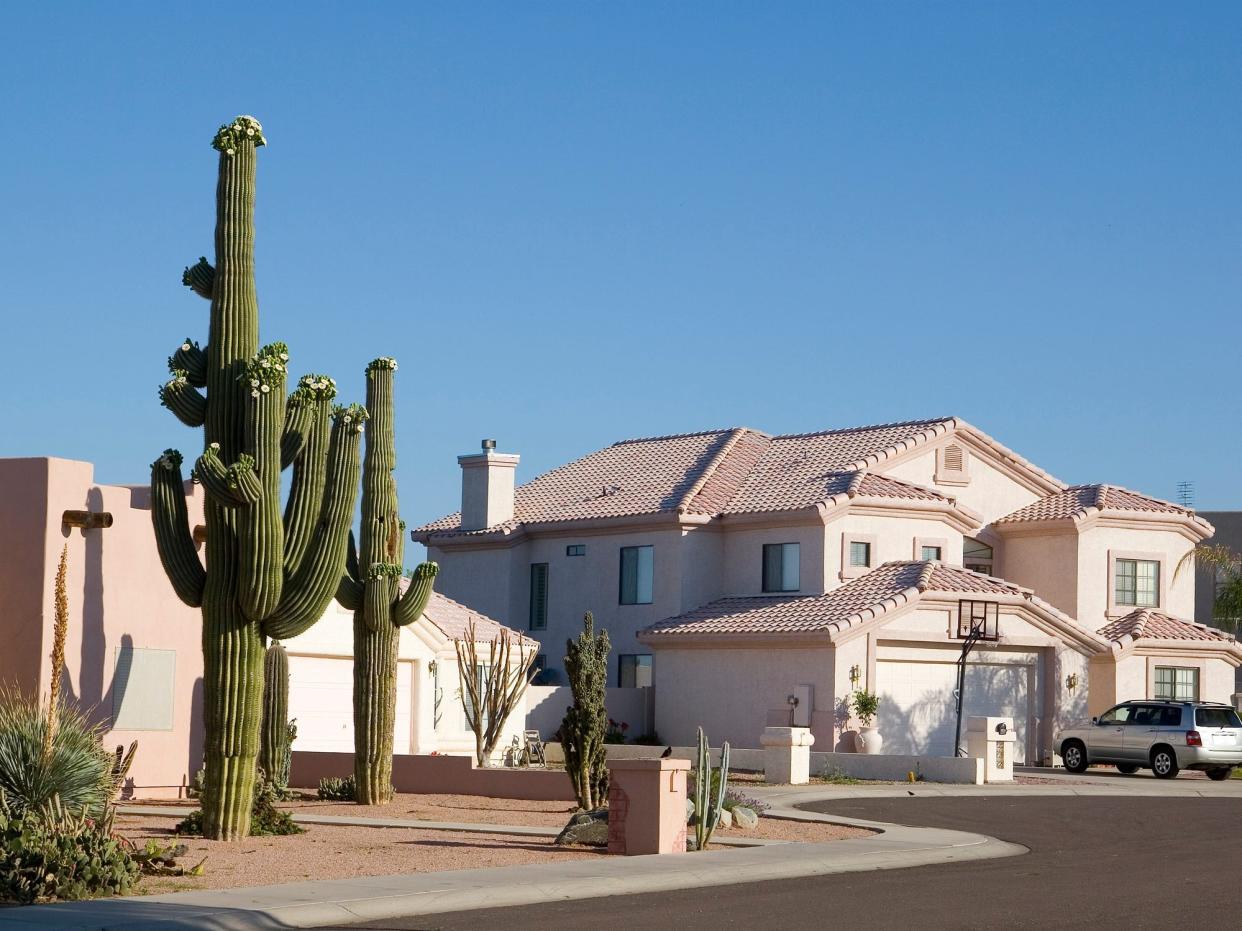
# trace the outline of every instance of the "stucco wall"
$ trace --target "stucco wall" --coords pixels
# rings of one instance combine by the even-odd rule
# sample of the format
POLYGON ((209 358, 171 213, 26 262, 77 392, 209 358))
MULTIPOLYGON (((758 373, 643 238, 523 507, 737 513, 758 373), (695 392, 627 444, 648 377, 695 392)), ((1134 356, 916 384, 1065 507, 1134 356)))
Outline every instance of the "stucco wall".
POLYGON ((800 585, 798 593, 810 594, 821 593, 832 586, 825 586, 824 525, 817 519, 812 523, 788 523, 777 526, 749 527, 744 524, 729 527, 723 535, 724 581, 726 595, 753 595, 762 593, 763 548, 765 544, 799 543, 800 585))
POLYGON ((1072 617, 1078 613, 1078 585, 1079 575, 1078 534, 1073 528, 1067 528, 1058 532, 1035 535, 1018 535, 1006 534, 1001 549, 1002 556, 996 573, 1011 582, 1032 589, 1038 596, 1072 617))
POLYGON ((965 485, 938 485, 935 480, 936 450, 947 443, 956 441, 950 438, 930 445, 920 454, 890 467, 879 466, 877 470, 901 479, 929 487, 934 487, 982 515, 986 524, 1036 500, 1038 496, 993 465, 985 458, 966 447, 969 483, 965 485))
POLYGON ((1109 598, 1113 583, 1110 553, 1137 554, 1145 558, 1147 553, 1161 561, 1160 610, 1179 617, 1192 618, 1194 610, 1194 572, 1188 569, 1174 576, 1177 563, 1195 544, 1174 531, 1136 529, 1095 526, 1080 534, 1078 548, 1078 607, 1072 614, 1083 624, 1097 630, 1112 619, 1128 613, 1134 608, 1119 606, 1109 613, 1109 598))
POLYGON ((656 728, 662 742, 677 745, 693 745, 699 725, 703 727, 714 747, 727 739, 732 745, 749 748, 758 746, 761 733, 768 724, 788 723, 787 696, 803 685, 812 685, 814 708, 812 728, 817 746, 828 749, 832 742, 833 650, 826 648, 783 649, 784 648, 710 649, 662 648, 655 655, 656 707, 656 728))
MULTIPOLYGON (((201 764, 201 613, 180 603, 164 574, 155 547, 146 487, 96 485, 91 463, 54 459, 0 460, 0 544, 7 556, 0 566, 0 635, 8 678, 45 695, 51 676, 49 655, 54 614, 54 575, 62 546, 68 546, 68 596, 70 613, 64 683, 68 699, 91 711, 91 717, 103 726, 105 747, 140 742, 130 775, 138 795, 175 795, 201 764), (141 693, 170 710, 170 726, 158 729, 113 729, 113 710, 153 683, 141 679, 144 651, 173 652, 171 686, 141 693), (61 526, 64 510, 108 511, 114 517, 111 528, 83 530, 61 526), (8 656, 21 656, 22 670, 11 668, 8 656)), ((201 490, 191 485, 192 494, 187 502, 191 525, 201 522, 201 490)))
POLYGON ((942 561, 961 566, 963 549, 963 535, 942 520, 872 515, 862 511, 852 511, 839 518, 831 520, 824 528, 827 591, 843 584, 842 576, 844 561, 849 559, 843 542, 851 536, 875 537, 872 548, 872 567, 894 560, 908 561, 919 558, 914 550, 916 538, 929 543, 943 541, 942 561))

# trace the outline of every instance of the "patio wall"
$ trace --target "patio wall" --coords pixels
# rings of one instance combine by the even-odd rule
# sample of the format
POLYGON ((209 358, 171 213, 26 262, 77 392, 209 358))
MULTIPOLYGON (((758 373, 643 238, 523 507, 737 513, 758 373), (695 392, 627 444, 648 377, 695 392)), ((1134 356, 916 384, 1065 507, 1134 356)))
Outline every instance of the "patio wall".
MULTIPOLYGON (((605 699, 608 717, 628 724, 627 737, 633 738, 651 732, 654 727, 655 700, 653 687, 611 687, 606 689, 605 699)), ((559 730, 567 709, 573 702, 572 691, 569 686, 529 686, 526 695, 526 729, 538 730, 545 740, 550 739, 559 730)))
MULTIPOLYGON (((575 797, 570 781, 564 770, 501 768, 477 768, 472 757, 437 755, 395 755, 393 762, 393 787, 398 792, 461 795, 541 801, 574 801, 575 797)), ((295 788, 316 789, 321 778, 346 776, 353 773, 353 753, 343 752, 295 751, 292 755, 290 785, 295 788)))

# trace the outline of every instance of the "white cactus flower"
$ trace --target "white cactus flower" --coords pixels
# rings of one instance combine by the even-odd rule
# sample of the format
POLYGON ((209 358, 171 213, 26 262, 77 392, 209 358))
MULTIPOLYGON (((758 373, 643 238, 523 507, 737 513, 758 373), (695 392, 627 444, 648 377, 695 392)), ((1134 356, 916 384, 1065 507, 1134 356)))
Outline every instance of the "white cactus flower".
POLYGON ((235 154, 235 150, 233 148, 229 148, 226 150, 226 154, 230 155, 230 156, 235 154))
POLYGON ((252 390, 251 394, 252 398, 258 398, 260 393, 256 390, 252 390))
POLYGON ((347 415, 343 417, 343 421, 346 425, 347 424, 351 423, 352 418, 348 415, 347 415))
POLYGON ((220 448, 220 442, 214 442, 210 444, 210 448, 218 451, 220 448))
POLYGON ((260 390, 264 393, 266 393, 270 392, 270 388, 268 385, 264 384, 265 385, 262 385, 260 390))
POLYGON ((250 383, 252 388, 256 388, 260 385, 257 379, 252 379, 250 383))
POLYGON ((189 342, 182 343, 181 349, 184 351, 190 351, 192 347, 189 342))

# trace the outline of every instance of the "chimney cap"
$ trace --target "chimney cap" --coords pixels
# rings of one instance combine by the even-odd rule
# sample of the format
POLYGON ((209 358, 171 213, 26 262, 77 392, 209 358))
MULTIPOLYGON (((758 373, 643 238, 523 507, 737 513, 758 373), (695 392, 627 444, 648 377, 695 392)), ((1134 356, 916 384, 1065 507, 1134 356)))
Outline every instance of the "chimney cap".
POLYGON ((497 440, 488 438, 481 441, 481 448, 484 450, 495 450, 497 446, 497 440))

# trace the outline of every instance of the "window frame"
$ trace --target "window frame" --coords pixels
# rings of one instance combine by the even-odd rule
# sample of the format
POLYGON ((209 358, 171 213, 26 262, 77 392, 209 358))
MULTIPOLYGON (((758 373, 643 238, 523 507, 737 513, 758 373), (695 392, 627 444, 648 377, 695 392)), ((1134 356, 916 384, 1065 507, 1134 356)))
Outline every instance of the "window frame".
POLYGON ((545 631, 547 627, 549 603, 549 584, 550 570, 548 562, 531 562, 528 577, 528 629, 532 631, 545 631), (540 625, 536 626, 536 595, 535 574, 537 568, 542 568, 542 616, 540 625))
POLYGON ((653 671, 654 667, 653 654, 647 653, 639 654, 618 654, 618 672, 617 679, 618 687, 644 687, 636 685, 638 670, 644 667, 652 671, 648 677, 654 685, 653 671), (630 686, 625 685, 625 668, 627 659, 635 661, 631 668, 635 684, 630 686), (647 659, 645 664, 637 661, 647 659))
POLYGON ((778 594, 795 593, 801 591, 801 561, 800 542, 763 543, 761 547, 761 591, 766 594, 778 594), (768 571, 769 565, 768 552, 779 548, 780 556, 780 570, 775 585, 771 584, 768 571), (788 573, 789 555, 791 547, 794 554, 793 565, 794 587, 786 587, 788 573))
POLYGON ((926 561, 922 553, 923 548, 934 547, 939 551, 939 555, 936 560, 943 563, 948 542, 945 538, 919 537, 915 537, 913 541, 913 548, 912 556, 915 561, 926 561))
POLYGON ((651 605, 654 601, 655 568, 654 563, 654 544, 637 544, 619 547, 618 568, 618 605, 626 606, 651 605), (634 600, 626 601, 626 589, 625 554, 630 551, 635 552, 634 589, 634 600), (642 554, 644 550, 650 552, 650 579, 648 597, 643 601, 642 570, 642 554))
POLYGON ((1202 676, 1200 666, 1153 665, 1151 693, 1153 700, 1170 701, 1176 702, 1181 701, 1195 702, 1200 700, 1202 676), (1191 680, 1193 688, 1193 694, 1189 696, 1182 696, 1178 694, 1179 683, 1177 673, 1191 673, 1191 680), (1167 695, 1159 694, 1161 671, 1171 672, 1171 679, 1172 693, 1167 695))
POLYGON ((570 558, 585 557, 586 553, 586 544, 567 544, 566 546, 565 557, 570 558))
POLYGON ((857 578, 871 571, 879 564, 878 547, 878 538, 874 535, 844 532, 842 536, 841 555, 841 565, 839 576, 842 580, 857 578), (865 544, 869 546, 869 564, 865 566, 851 566, 850 561, 851 548, 854 543, 865 544))
MULTIPOLYGON (((1107 573, 1107 615, 1114 618, 1123 616, 1137 610, 1162 610, 1165 604, 1168 587, 1168 561, 1167 554, 1161 553, 1116 550, 1110 550, 1108 554, 1107 573), (1156 599, 1154 604, 1124 604, 1117 600, 1117 573, 1119 561, 1152 562, 1157 563, 1156 580, 1156 599)), ((1137 603, 1137 574, 1135 599, 1137 603)))

